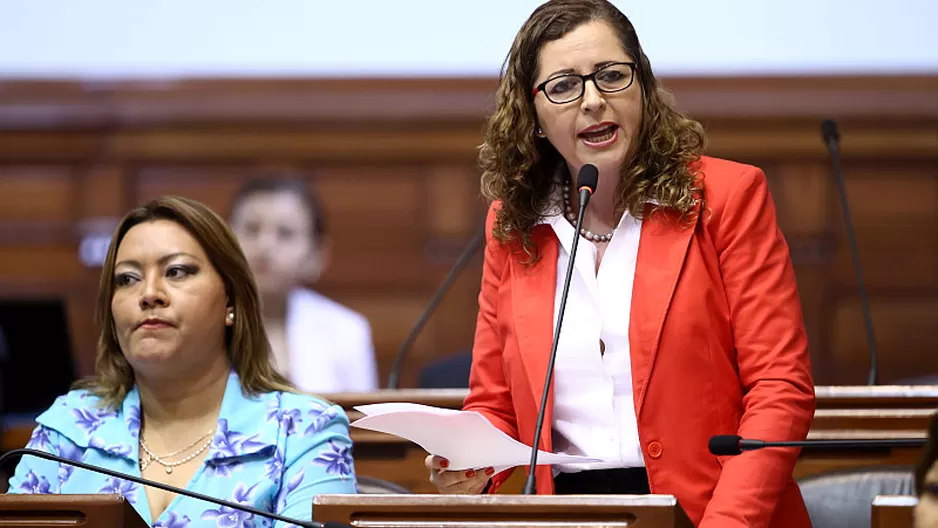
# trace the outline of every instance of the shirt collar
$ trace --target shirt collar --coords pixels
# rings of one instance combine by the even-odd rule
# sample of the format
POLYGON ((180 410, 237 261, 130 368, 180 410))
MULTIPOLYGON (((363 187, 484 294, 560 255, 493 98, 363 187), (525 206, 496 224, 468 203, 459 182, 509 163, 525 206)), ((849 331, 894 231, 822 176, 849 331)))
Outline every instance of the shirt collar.
MULTIPOLYGON (((119 457, 136 461, 139 456, 139 437, 141 421, 140 397, 136 385, 127 393, 121 405, 115 410, 101 406, 98 399, 85 391, 73 391, 57 400, 53 406, 37 418, 38 423, 58 431, 81 449, 94 448, 119 457)), ((232 369, 227 380, 216 431, 206 460, 219 461, 252 455, 275 447, 280 430, 278 423, 280 416, 280 392, 266 393, 255 396, 244 396, 238 375, 232 369)))
POLYGON ((280 418, 280 392, 263 393, 255 396, 247 396, 243 393, 238 375, 232 369, 226 388, 219 416, 218 424, 207 459, 214 462, 243 457, 275 449, 280 429, 278 425, 280 418))

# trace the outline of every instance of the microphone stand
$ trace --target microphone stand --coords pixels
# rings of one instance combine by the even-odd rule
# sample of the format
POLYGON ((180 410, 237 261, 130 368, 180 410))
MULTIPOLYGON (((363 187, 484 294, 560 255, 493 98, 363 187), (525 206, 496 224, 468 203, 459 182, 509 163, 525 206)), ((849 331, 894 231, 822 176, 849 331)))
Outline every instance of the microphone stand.
POLYGON ((483 226, 475 234, 448 274, 443 283, 438 289, 430 301, 428 305, 401 345, 394 359, 389 376, 387 389, 397 389, 399 385, 401 372, 407 353, 446 294, 451 288, 462 271, 470 262, 475 253, 484 242, 485 236, 485 227, 483 226))
POLYGON ((574 259, 577 251, 585 210, 598 179, 598 171, 593 165, 584 165, 580 172, 578 179, 579 193, 579 210, 574 228, 575 232, 563 287, 558 315, 554 332, 547 371, 536 426, 531 455, 528 474, 523 490, 523 495, 533 495, 536 491, 536 467, 540 440, 545 419, 547 403, 551 387, 561 328, 570 286, 574 269, 574 259))
POLYGON ((867 292, 860 262, 856 239, 849 209, 846 187, 841 164, 839 142, 839 134, 836 122, 832 120, 826 120, 821 123, 822 136, 831 156, 832 169, 839 193, 843 216, 844 224, 857 281, 857 287, 861 303, 861 309, 864 320, 868 344, 870 367, 868 375, 868 385, 878 385, 878 354, 867 292))
POLYGON ((150 480, 92 465, 67 459, 38 450, 26 448, 20 448, 9 451, 0 456, 0 468, 6 462, 13 457, 29 455, 55 462, 64 463, 75 467, 129 481, 142 485, 157 488, 168 492, 190 497, 226 507, 235 510, 251 513, 258 516, 272 519, 286 523, 300 526, 304 528, 327 528, 333 526, 346 526, 341 524, 310 522, 293 519, 258 509, 253 507, 224 500, 150 480))

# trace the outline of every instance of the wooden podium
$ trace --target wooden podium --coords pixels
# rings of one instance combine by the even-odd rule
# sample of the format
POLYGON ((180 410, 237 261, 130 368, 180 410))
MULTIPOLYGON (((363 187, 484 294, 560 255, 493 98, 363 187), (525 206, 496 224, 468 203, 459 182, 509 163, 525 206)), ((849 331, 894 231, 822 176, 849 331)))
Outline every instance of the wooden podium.
POLYGON ((536 495, 529 496, 489 495, 320 495, 313 499, 313 520, 321 522, 337 522, 372 528, 477 528, 618 528, 633 527, 656 528, 692 528, 693 524, 672 495, 631 496, 627 495, 584 496, 558 496, 536 495))
POLYGON ((0 526, 7 528, 35 528, 46 527, 79 526, 83 528, 149 528, 131 505, 120 495, 113 494, 75 495, 41 495, 14 494, 0 496, 0 526))
POLYGON ((872 503, 872 509, 871 528, 912 528, 914 523, 913 516, 914 509, 918 502, 917 497, 907 496, 896 496, 885 495, 875 497, 872 503))

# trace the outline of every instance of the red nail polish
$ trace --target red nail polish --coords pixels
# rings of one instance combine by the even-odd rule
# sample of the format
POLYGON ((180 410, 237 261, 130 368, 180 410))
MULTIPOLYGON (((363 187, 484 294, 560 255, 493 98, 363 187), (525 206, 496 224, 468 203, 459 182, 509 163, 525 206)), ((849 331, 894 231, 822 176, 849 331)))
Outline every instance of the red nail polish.
POLYGON ((442 468, 446 468, 450 465, 449 464, 448 460, 444 459, 443 458, 440 462, 440 467, 442 468))
POLYGON ((485 469, 485 474, 489 476, 492 476, 495 472, 494 468, 490 468, 492 467, 485 469))
POLYGON ((475 475, 475 471, 474 470, 470 470, 466 472, 466 476, 470 478, 471 478, 475 475))

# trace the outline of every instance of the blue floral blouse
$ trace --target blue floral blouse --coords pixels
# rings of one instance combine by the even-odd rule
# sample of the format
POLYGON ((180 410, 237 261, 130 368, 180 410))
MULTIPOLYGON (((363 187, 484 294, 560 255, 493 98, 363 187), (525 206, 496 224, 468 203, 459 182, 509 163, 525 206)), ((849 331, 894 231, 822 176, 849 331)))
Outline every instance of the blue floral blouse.
MULTIPOLYGON (((188 485, 188 490, 246 505, 300 520, 311 520, 313 495, 336 493, 357 493, 347 418, 342 408, 308 395, 275 392, 249 397, 243 396, 238 375, 232 372, 228 380, 215 434, 205 460, 188 485)), ((53 406, 39 416, 28 447, 139 477, 138 438, 140 427, 140 394, 133 388, 117 411, 98 406, 97 398, 84 391, 73 391, 57 399, 53 406)), ((24 455, 9 482, 9 493, 83 494, 92 493, 121 493, 150 526, 164 528, 197 528, 215 526, 222 528, 284 528, 283 523, 178 495, 154 523, 145 491, 137 484, 50 461, 24 455)))

